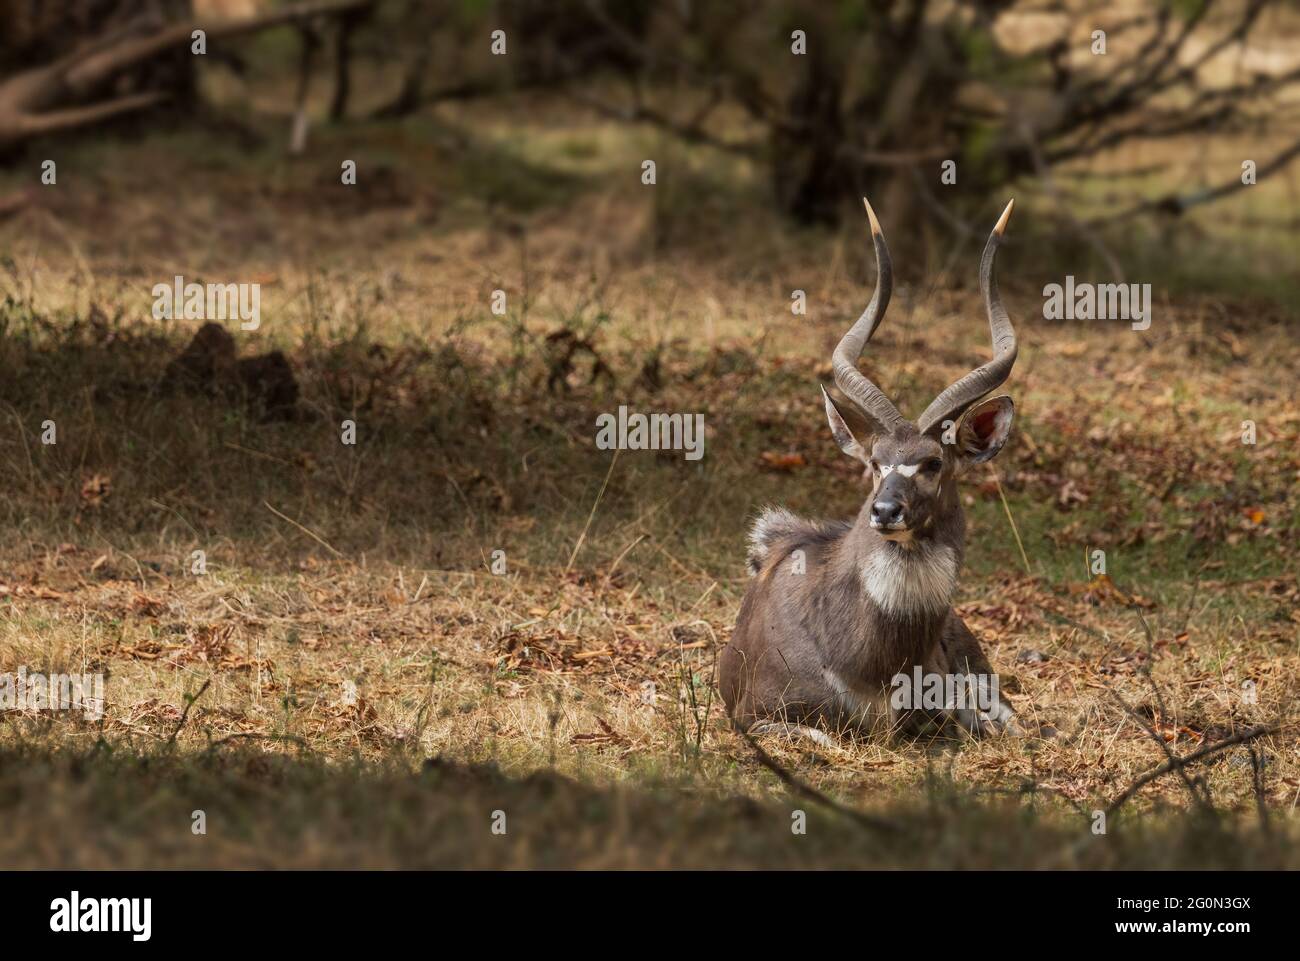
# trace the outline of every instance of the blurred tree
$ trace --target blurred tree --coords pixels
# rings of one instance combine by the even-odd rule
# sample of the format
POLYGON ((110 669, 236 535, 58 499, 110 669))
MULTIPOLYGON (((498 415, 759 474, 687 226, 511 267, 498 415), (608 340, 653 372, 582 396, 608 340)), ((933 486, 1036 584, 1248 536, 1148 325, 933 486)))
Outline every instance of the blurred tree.
POLYGON ((608 13, 582 0, 516 0, 498 5, 469 0, 406 0, 398 14, 370 37, 371 56, 382 61, 391 57, 395 46, 404 65, 402 82, 397 95, 374 111, 376 117, 398 117, 441 101, 467 99, 511 89, 547 87, 610 70, 628 76, 639 69, 640 61, 603 28, 606 22, 616 24, 619 32, 639 38, 644 32, 654 0, 630 0, 612 5, 608 13), (506 33, 508 56, 492 56, 487 39, 495 28, 506 33))
POLYGON ((330 0, 286 6, 244 16, 229 16, 223 10, 213 19, 195 19, 189 0, 0 0, 0 20, 9 28, 0 38, 0 149, 40 136, 99 123, 167 103, 188 111, 196 100, 191 33, 202 26, 208 41, 237 36, 279 25, 330 15, 343 15, 371 5, 375 0, 330 0))
MULTIPOLYGON (((918 203, 930 217, 963 231, 971 198, 984 197, 1022 174, 1033 173, 1049 184, 1053 165, 1092 156, 1131 141, 1227 130, 1248 120, 1260 98, 1300 81, 1300 67, 1211 86, 1201 70, 1210 60, 1247 42, 1265 10, 1280 0, 1152 0, 1107 18, 1109 49, 1098 55, 1081 16, 1088 8, 1061 2, 1034 5, 1027 15, 1036 17, 1033 43, 1006 44, 998 19, 1022 11, 1013 0, 873 0, 829 3, 810 0, 650 0, 640 33, 631 31, 615 16, 612 0, 585 0, 592 22, 632 60, 628 94, 621 100, 596 95, 581 70, 573 95, 613 117, 655 124, 683 138, 754 157, 769 167, 776 203, 801 222, 833 222, 862 195, 878 196, 905 172, 912 182, 891 196, 895 220, 912 215, 897 206, 918 203), (942 162, 952 160, 963 189, 945 204, 935 197, 942 162), (802 53, 794 49, 796 29, 807 38, 802 53), (738 124, 726 107, 738 107, 748 122, 738 124)), ((1230 178, 1214 189, 1133 202, 1116 217, 1153 209, 1175 214, 1240 187, 1230 178)), ((1259 165, 1274 170, 1300 154, 1300 140, 1259 165)))
MULTIPOLYGON (((0 21, 6 28, 0 35, 0 74, 50 63, 84 48, 93 41, 147 25, 157 27, 169 21, 188 19, 191 15, 191 0, 0 0, 0 21)), ((132 65, 131 70, 116 79, 118 91, 167 91, 169 103, 182 107, 192 105, 196 94, 193 60, 187 46, 179 45, 175 50, 132 65)))

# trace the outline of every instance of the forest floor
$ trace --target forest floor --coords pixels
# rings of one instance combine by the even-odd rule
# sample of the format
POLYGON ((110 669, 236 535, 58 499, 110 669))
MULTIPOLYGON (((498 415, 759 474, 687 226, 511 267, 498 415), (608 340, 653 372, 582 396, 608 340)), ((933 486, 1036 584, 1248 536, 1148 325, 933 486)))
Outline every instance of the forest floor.
MULTIPOLYGON (((1043 319, 1043 285, 1101 273, 1089 259, 1061 260, 1035 230, 1050 201, 1022 194, 999 267, 1022 348, 1007 390, 1016 399, 1016 430, 993 466, 965 481, 968 554, 956 602, 1020 711, 1056 737, 973 741, 866 740, 831 750, 765 739, 770 767, 728 726, 713 681, 743 594, 745 530, 763 504, 831 518, 855 514, 865 492, 827 432, 819 394, 834 343, 869 298, 872 271, 865 223, 834 233, 793 229, 766 211, 762 175, 737 163, 539 101, 317 133, 306 158, 184 131, 80 144, 59 155, 58 182, 0 224, 0 485, 0 672, 102 673, 104 716, 13 707, 0 714, 0 813, 23 828, 0 837, 0 866, 670 866, 1299 867, 1300 727, 1294 714, 1300 617, 1295 545, 1300 524, 1300 366, 1294 314, 1222 258, 1194 252, 1218 218, 1132 239, 1134 250, 1163 249, 1167 265, 1135 259, 1129 280, 1154 284, 1152 325, 1043 319), (242 398, 167 388, 165 371, 200 325, 152 318, 153 286, 185 281, 261 284, 261 327, 228 326, 241 357, 283 351, 301 393, 293 416, 276 419, 242 398), (619 409, 704 414, 706 456, 596 449, 594 419, 619 409), (1152 781, 1111 809, 1145 771, 1263 725, 1268 732, 1152 781), (656 157, 659 183, 640 184, 641 157, 656 157), (339 183, 343 160, 358 162, 357 185, 339 183), (791 313, 793 290, 807 293, 807 315, 791 313)), ((894 303, 863 364, 909 414, 989 354, 972 241, 900 268, 894 303)), ((1233 214, 1263 216, 1290 188, 1262 184, 1233 214)), ((1288 256, 1237 246, 1240 260, 1267 274, 1288 256)), ((7 170, 0 188, 17 189, 31 171, 7 170)))

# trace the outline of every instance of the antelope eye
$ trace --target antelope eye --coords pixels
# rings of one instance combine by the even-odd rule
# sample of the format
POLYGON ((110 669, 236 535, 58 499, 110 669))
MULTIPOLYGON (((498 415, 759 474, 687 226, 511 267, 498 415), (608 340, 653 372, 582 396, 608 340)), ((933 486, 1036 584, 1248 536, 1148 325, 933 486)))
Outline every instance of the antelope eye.
POLYGON ((923 469, 926 473, 938 473, 942 468, 942 460, 938 458, 932 458, 924 462, 923 469))

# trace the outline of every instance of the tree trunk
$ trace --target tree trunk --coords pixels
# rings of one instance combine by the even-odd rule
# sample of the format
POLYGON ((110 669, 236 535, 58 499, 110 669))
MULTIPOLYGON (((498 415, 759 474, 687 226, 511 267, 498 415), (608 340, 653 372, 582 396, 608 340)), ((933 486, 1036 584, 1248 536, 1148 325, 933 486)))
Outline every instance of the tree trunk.
POLYGON ((844 81, 844 66, 822 47, 815 45, 801 58, 806 69, 784 105, 786 123, 774 125, 771 134, 773 187, 778 205, 786 214, 802 224, 837 222, 845 193, 853 184, 852 172, 844 157, 844 126, 840 102, 844 81))
MULTIPOLYGON (((137 27, 157 27, 165 23, 190 20, 194 15, 190 0, 0 0, 0 70, 0 76, 51 63, 82 48, 87 44, 137 27)), ((173 109, 189 110, 198 98, 194 60, 185 46, 144 61, 122 78, 115 78, 114 95, 164 93, 173 109)))
MULTIPOLYGON (((6 60, 14 63, 30 57, 35 65, 0 73, 0 150, 36 137, 101 123, 168 102, 192 115, 195 98, 191 36, 201 26, 209 42, 238 37, 283 24, 345 14, 373 5, 376 0, 319 0, 275 8, 252 16, 194 20, 187 0, 150 0, 145 13, 132 19, 124 12, 131 0, 85 0, 96 14, 62 23, 56 31, 44 17, 49 7, 36 16, 22 0, 1 0, 19 28, 9 36, 6 60), (164 11, 175 7, 181 18, 167 18, 164 11)), ((74 1, 65 0, 55 6, 83 10, 74 1)))

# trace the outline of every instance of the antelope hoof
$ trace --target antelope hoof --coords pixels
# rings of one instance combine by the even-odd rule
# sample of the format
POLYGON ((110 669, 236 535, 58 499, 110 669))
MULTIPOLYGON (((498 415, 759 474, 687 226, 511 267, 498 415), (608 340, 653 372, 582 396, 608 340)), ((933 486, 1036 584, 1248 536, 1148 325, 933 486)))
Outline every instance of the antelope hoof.
POLYGON ((1005 703, 997 703, 989 713, 980 712, 977 724, 979 734, 986 736, 1028 737, 1033 733, 1021 722, 1015 712, 1005 703))
POLYGON ((1031 736, 1031 732, 1020 722, 1014 713, 1009 713, 1003 720, 993 722, 993 733, 1011 737, 1026 737, 1031 736))

